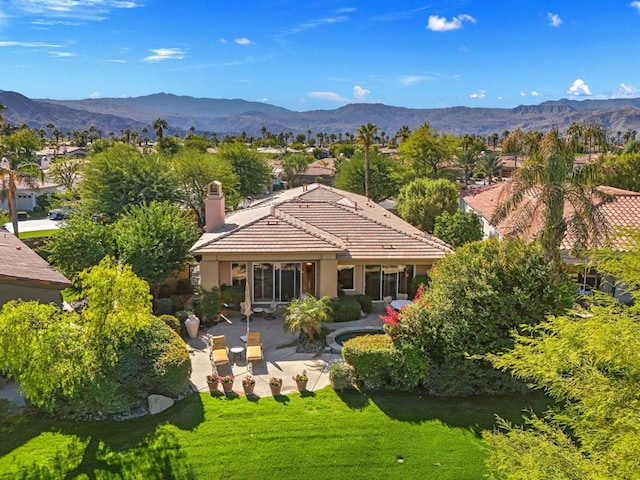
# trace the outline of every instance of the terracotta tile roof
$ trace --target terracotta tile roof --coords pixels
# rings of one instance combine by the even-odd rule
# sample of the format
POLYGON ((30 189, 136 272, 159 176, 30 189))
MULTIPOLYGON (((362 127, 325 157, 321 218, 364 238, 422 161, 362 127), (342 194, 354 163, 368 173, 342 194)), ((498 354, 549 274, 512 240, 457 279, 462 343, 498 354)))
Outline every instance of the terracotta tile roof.
POLYGON ((339 258, 366 259, 437 259, 452 251, 446 243, 421 231, 362 196, 317 184, 279 192, 227 217, 225 225, 220 231, 204 234, 192 248, 192 253, 265 252, 336 252, 339 258))
MULTIPOLYGON (((607 186, 599 186, 598 190, 615 197, 614 201, 607 203, 602 203, 597 199, 593 199, 608 226, 610 233, 619 227, 640 227, 640 193, 607 186)), ((500 194, 507 182, 499 184, 488 186, 465 192, 461 195, 462 200, 474 210, 489 222, 497 206, 500 194)), ((495 227, 503 235, 508 235, 513 219, 509 217, 495 227)), ((564 237, 561 247, 566 250, 571 250, 575 244, 575 238, 568 232, 564 237)), ((573 209, 567 201, 565 205, 565 218, 570 218, 573 214, 573 209)), ((535 235, 535 230, 531 236, 535 235)))
POLYGON ((46 261, 19 239, 4 229, 0 228, 0 280, 7 281, 15 281, 19 280, 66 287, 72 286, 70 282, 66 277, 49 265, 46 261))

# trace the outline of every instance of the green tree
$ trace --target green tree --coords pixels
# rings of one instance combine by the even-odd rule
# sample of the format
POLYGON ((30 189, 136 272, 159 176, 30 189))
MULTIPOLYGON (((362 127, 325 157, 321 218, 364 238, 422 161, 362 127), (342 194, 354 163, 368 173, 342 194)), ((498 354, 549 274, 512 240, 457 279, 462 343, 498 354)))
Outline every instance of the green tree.
POLYGON ((420 229, 429 233, 433 232, 435 219, 444 212, 452 214, 457 210, 458 206, 459 193, 457 185, 445 179, 430 180, 425 178, 417 178, 410 183, 402 187, 398 196, 398 212, 403 219, 420 229))
MULTIPOLYGON (((394 178, 395 165, 392 159, 377 152, 372 152, 370 155, 369 165, 370 181, 369 198, 375 202, 379 202, 397 194, 397 187, 394 178)), ((359 194, 364 195, 364 155, 361 153, 356 153, 353 157, 342 161, 334 179, 334 185, 338 188, 359 194)))
POLYGON ((574 164, 574 157, 571 147, 554 131, 545 135, 541 147, 504 185, 491 223, 498 224, 508 216, 512 217, 511 229, 506 235, 512 237, 536 238, 543 247, 546 261, 560 264, 560 247, 565 234, 569 233, 575 241, 574 250, 579 250, 594 244, 607 236, 607 224, 596 204, 612 200, 612 197, 597 189, 593 182, 596 177, 594 168, 591 164, 578 169, 574 164), (565 216, 565 202, 570 205, 574 213, 570 216, 565 216))
POLYGON ((493 183, 493 178, 499 174, 502 168, 502 162, 497 153, 493 152, 486 152, 480 156, 476 163, 476 167, 477 171, 483 174, 488 181, 489 185, 493 183))
POLYGON ((600 167, 598 179, 599 184, 633 191, 640 192, 640 152, 636 153, 623 153, 619 155, 604 155, 593 161, 600 167))
POLYGON ((393 326, 392 336, 402 339, 396 345, 406 343, 415 346, 425 353, 436 368, 424 384, 436 393, 486 393, 514 387, 506 376, 499 374, 484 361, 474 360, 470 356, 501 352, 513 346, 512 329, 520 330, 522 325, 535 325, 543 321, 548 313, 560 313, 573 304, 575 284, 563 275, 556 283, 551 282, 556 270, 544 261, 540 246, 519 241, 500 241, 493 239, 466 244, 441 260, 430 272, 430 282, 426 291, 416 299, 416 305, 401 311, 400 322, 393 326))
POLYGON ((163 139, 164 134, 164 130, 168 129, 168 124, 166 120, 161 118, 157 118, 159 119, 154 120, 152 124, 152 127, 154 130, 157 141, 159 141, 163 139))
POLYGON ((82 169, 82 180, 79 187, 83 210, 90 214, 100 213, 113 220, 128 207, 155 201, 174 201, 178 199, 177 182, 172 172, 169 159, 155 154, 142 154, 135 146, 118 143, 105 150, 90 157, 82 169))
POLYGON ((159 139, 156 144, 156 149, 159 154, 166 156, 171 156, 177 154, 181 147, 182 146, 180 141, 177 137, 172 136, 159 139))
POLYGON ((312 296, 307 296, 301 299, 293 298, 287 307, 284 315, 285 323, 291 332, 302 331, 306 334, 309 339, 313 339, 316 334, 320 332, 322 323, 331 321, 332 317, 331 299, 326 296, 318 299, 312 296))
POLYGON ((199 235, 199 231, 191 215, 180 209, 177 205, 167 202, 153 202, 148 205, 140 205, 131 207, 114 225, 114 230, 119 260, 132 266, 133 271, 152 285, 156 296, 160 285, 172 274, 183 269, 189 257, 189 250, 199 235))
POLYGON ((473 212, 465 212, 458 210, 452 215, 446 211, 435 218, 433 235, 456 248, 470 242, 482 240, 483 235, 482 226, 478 215, 473 212))
POLYGON ((217 155, 226 161, 230 162, 239 180, 238 194, 243 198, 263 193, 268 182, 271 169, 264 158, 257 151, 248 149, 243 143, 233 143, 223 144, 219 146, 217 155))
POLYGON ((376 133, 378 132, 379 128, 371 123, 368 123, 357 128, 356 132, 358 142, 362 143, 364 151, 364 196, 370 199, 369 190, 370 150, 375 138, 376 133))
POLYGON ((312 163, 313 159, 307 155, 302 153, 298 154, 293 154, 285 155, 282 159, 281 164, 283 172, 290 186, 294 187, 300 185, 301 179, 305 172, 307 167, 312 163))
POLYGON ((171 160, 176 178, 180 186, 179 193, 181 203, 195 213, 198 225, 202 227, 205 223, 205 202, 208 184, 215 180, 219 181, 223 184, 225 195, 225 201, 228 206, 235 207, 242 201, 239 192, 239 180, 231 164, 221 156, 201 152, 186 148, 182 148, 171 160))
POLYGON ((42 173, 35 159, 35 151, 40 148, 40 141, 30 129, 26 128, 17 131, 2 140, 1 148, 8 156, 8 165, 0 166, 0 200, 7 199, 14 235, 19 236, 19 226, 17 212, 17 203, 16 196, 18 185, 22 184, 34 188, 38 187, 38 180, 42 178, 42 173))
POLYGON ((398 152, 401 158, 408 162, 413 171, 413 176, 417 177, 427 176, 435 178, 442 176, 442 171, 446 162, 450 162, 454 157, 460 148, 461 142, 456 136, 452 135, 437 134, 428 124, 424 124, 404 141, 398 146, 398 152))
POLYGON ((49 255, 48 259, 54 266, 69 278, 75 278, 82 271, 96 265, 106 256, 114 256, 116 252, 115 240, 110 226, 94 221, 88 215, 73 215, 69 220, 65 221, 64 227, 57 230, 47 242, 45 248, 49 255))
POLYGON ((463 182, 466 188, 469 182, 469 178, 471 173, 476 166, 477 158, 477 153, 472 150, 467 150, 462 152, 456 157, 455 164, 458 168, 462 169, 463 173, 463 182))

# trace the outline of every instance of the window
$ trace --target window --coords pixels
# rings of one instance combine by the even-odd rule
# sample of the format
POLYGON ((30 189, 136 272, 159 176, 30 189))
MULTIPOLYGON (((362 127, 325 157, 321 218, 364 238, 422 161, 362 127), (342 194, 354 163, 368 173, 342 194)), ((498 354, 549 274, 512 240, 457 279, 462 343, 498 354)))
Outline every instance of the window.
POLYGON ((408 293, 414 270, 413 266, 397 265, 365 265, 365 294, 369 295, 374 300, 380 300, 387 295, 396 298, 398 293, 408 293))
POLYGON ((253 274, 254 286, 253 297, 255 302, 263 302, 270 301, 274 299, 282 302, 288 302, 295 298, 299 298, 303 292, 315 296, 316 274, 316 266, 315 262, 289 262, 287 263, 257 263, 253 265, 253 274))
POLYGON ((344 290, 351 290, 355 289, 355 284, 354 280, 355 272, 355 267, 351 265, 339 265, 338 267, 337 278, 338 286, 344 290))
POLYGON ((247 263, 231 263, 231 271, 232 285, 239 287, 244 291, 246 283, 247 275, 247 263))

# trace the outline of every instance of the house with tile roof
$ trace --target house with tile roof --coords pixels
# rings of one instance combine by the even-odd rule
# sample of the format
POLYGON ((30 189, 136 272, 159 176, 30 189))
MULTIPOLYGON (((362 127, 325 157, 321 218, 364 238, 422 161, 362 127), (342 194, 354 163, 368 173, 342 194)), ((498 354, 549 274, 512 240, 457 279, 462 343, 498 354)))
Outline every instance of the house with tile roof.
MULTIPOLYGON (((506 183, 497 184, 466 191, 461 194, 460 207, 465 211, 471 211, 479 215, 485 238, 502 238, 508 235, 514 219, 510 215, 497 225, 491 223, 491 219, 497 206, 501 192, 506 183)), ((606 222, 609 232, 613 233, 617 228, 626 227, 640 228, 640 193, 607 186, 599 186, 598 190, 613 196, 613 201, 606 203, 594 198, 597 207, 606 222)), ((628 296, 615 291, 615 280, 601 276, 594 269, 588 268, 588 263, 585 258, 577 258, 571 253, 575 250, 576 240, 568 230, 562 241, 561 247, 563 260, 569 265, 581 265, 574 268, 578 282, 583 285, 583 290, 588 290, 592 287, 597 287, 610 292, 623 301, 627 300, 628 296)), ((608 245, 589 245, 590 248, 608 246, 616 248, 618 239, 614 235, 608 245)), ((573 213, 572 205, 565 203, 565 217, 570 218, 573 213)), ((537 232, 534 227, 528 240, 533 240, 537 232)))
POLYGON ((254 302, 287 302, 303 294, 336 296, 340 287, 347 293, 366 293, 376 301, 388 296, 396 298, 398 294, 408 293, 412 278, 429 270, 436 261, 452 251, 450 246, 438 239, 419 230, 363 196, 319 184, 312 184, 278 192, 253 203, 250 207, 227 214, 221 184, 212 182, 206 201, 206 230, 190 251, 200 262, 200 284, 205 288, 226 285, 244 286, 248 281, 254 302))
POLYGON ((0 306, 9 301, 17 299, 28 300, 36 300, 42 303, 51 303, 62 304, 61 291, 71 286, 71 282, 23 242, 5 229, 0 228, 0 306))

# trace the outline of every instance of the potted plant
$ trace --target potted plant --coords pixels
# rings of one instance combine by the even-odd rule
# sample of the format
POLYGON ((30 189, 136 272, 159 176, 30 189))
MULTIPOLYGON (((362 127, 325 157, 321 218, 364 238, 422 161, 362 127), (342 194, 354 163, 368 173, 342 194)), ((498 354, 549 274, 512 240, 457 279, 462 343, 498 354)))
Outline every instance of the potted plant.
POLYGON ((248 375, 242 379, 242 384, 246 396, 253 395, 255 386, 255 379, 251 376, 253 375, 248 375))
POLYGON ((206 379, 210 392, 214 392, 218 390, 219 377, 217 372, 213 372, 211 375, 207 375, 206 379))
POLYGON ((308 377, 307 372, 306 370, 303 370, 302 373, 297 374, 291 378, 296 382, 296 383, 298 390, 298 391, 302 392, 306 390, 307 388, 308 377))
POLYGON ((268 381, 271 391, 272 395, 275 396, 280 395, 281 389, 283 383, 283 379, 274 376, 270 377, 268 381))
POLYGON ((233 388, 234 379, 234 375, 227 375, 225 376, 220 378, 220 380, 222 384, 224 392, 227 393, 231 392, 233 388))

